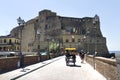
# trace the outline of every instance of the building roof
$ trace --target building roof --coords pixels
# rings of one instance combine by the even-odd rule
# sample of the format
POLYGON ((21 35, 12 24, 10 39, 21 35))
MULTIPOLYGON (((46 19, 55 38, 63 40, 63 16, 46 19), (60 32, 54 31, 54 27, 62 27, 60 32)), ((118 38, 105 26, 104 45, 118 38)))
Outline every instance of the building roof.
POLYGON ((14 38, 18 39, 18 38, 8 35, 6 36, 0 36, 0 38, 14 38))

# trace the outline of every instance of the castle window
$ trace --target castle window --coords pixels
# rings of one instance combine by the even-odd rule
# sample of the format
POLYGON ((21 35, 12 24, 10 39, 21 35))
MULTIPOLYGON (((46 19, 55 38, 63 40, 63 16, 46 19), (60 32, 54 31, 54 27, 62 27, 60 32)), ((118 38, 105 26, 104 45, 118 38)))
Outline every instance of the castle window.
POLYGON ((69 42, 68 38, 67 40, 66 38, 66 42, 69 42))
POLYGON ((12 42, 10 38, 9 43, 10 45, 12 42))
POLYGON ((6 51, 6 47, 3 47, 3 50, 6 51))
POLYGON ((48 20, 48 17, 46 17, 46 20, 48 20))
POLYGON ((38 22, 38 19, 35 21, 38 22))
POLYGON ((92 40, 89 41, 92 42, 92 40))
POLYGON ((45 25, 45 30, 48 29, 47 25, 45 25))
POLYGON ((80 42, 80 39, 78 39, 78 42, 80 42))
POLYGON ((72 42, 75 42, 75 38, 73 34, 71 37, 72 37, 72 42))
POLYGON ((16 44, 16 39, 15 42, 16 44))
POLYGON ((87 33, 86 32, 83 28, 82 33, 83 34, 87 33))
POLYGON ((2 43, 2 40, 0 40, 0 43, 2 43))
POLYGON ((2 47, 0 47, 0 52, 2 49, 2 47))
POLYGON ((75 42, 75 38, 72 38, 72 42, 75 42))
POLYGON ((99 42, 99 40, 96 41, 99 42))
POLYGON ((6 43, 6 39, 4 39, 4 43, 6 43))

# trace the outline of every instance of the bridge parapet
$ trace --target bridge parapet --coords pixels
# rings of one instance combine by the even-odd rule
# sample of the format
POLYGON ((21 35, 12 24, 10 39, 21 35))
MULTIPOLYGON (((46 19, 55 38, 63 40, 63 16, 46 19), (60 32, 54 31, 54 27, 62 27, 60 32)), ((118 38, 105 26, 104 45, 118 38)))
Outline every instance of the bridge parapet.
POLYGON ((97 70, 99 72, 105 77, 106 77, 107 80, 116 80, 117 76, 117 68, 116 61, 117 60, 108 58, 100 57, 95 57, 95 58, 91 55, 86 55, 86 60, 92 67, 93 65, 93 68, 97 70))
MULTIPOLYGON (((20 58, 17 56, 13 56, 15 57, 0 58, 0 73, 1 73, 12 70, 16 69, 20 67, 20 62, 19 64, 20 58)), ((23 61, 23 65, 24 67, 29 65, 34 64, 39 62, 38 59, 39 56, 35 55, 31 55, 29 56, 24 56, 24 60, 21 61, 23 61)), ((44 61, 48 59, 48 56, 47 55, 43 55, 42 57, 41 55, 41 61, 44 61)))

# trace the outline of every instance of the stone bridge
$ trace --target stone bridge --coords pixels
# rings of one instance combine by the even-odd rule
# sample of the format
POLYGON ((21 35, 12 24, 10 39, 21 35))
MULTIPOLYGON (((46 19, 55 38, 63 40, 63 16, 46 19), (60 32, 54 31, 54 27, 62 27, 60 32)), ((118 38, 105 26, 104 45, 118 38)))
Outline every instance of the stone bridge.
MULTIPOLYGON (((15 70, 4 73, 1 74, 0 77, 1 80, 116 80, 116 76, 117 72, 116 71, 116 67, 115 62, 117 61, 113 60, 115 59, 111 60, 104 58, 99 57, 95 58, 94 62, 92 56, 86 56, 86 59, 84 59, 88 62, 82 63, 81 64, 81 60, 78 55, 76 59, 76 66, 72 66, 73 64, 74 63, 70 63, 70 66, 66 66, 65 60, 65 56, 61 56, 59 57, 53 58, 49 60, 47 60, 31 65, 27 66, 24 68, 19 68, 15 70)), ((34 58, 32 58, 31 61, 33 60, 35 62, 34 58)))

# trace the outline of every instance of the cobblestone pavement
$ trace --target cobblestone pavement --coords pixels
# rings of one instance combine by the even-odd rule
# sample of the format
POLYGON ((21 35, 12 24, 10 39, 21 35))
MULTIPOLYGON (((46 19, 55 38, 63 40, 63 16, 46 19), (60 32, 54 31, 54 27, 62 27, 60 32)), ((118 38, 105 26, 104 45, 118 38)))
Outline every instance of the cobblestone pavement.
POLYGON ((49 60, 35 64, 27 67, 23 70, 24 69, 19 69, 9 72, 5 73, 0 75, 0 80, 106 80, 102 75, 95 70, 90 65, 86 63, 81 63, 81 61, 79 57, 80 56, 77 56, 76 65, 77 66, 73 66, 72 67, 73 63, 70 63, 70 66, 66 66, 65 60, 65 56, 61 56, 63 57, 60 57, 49 60))

